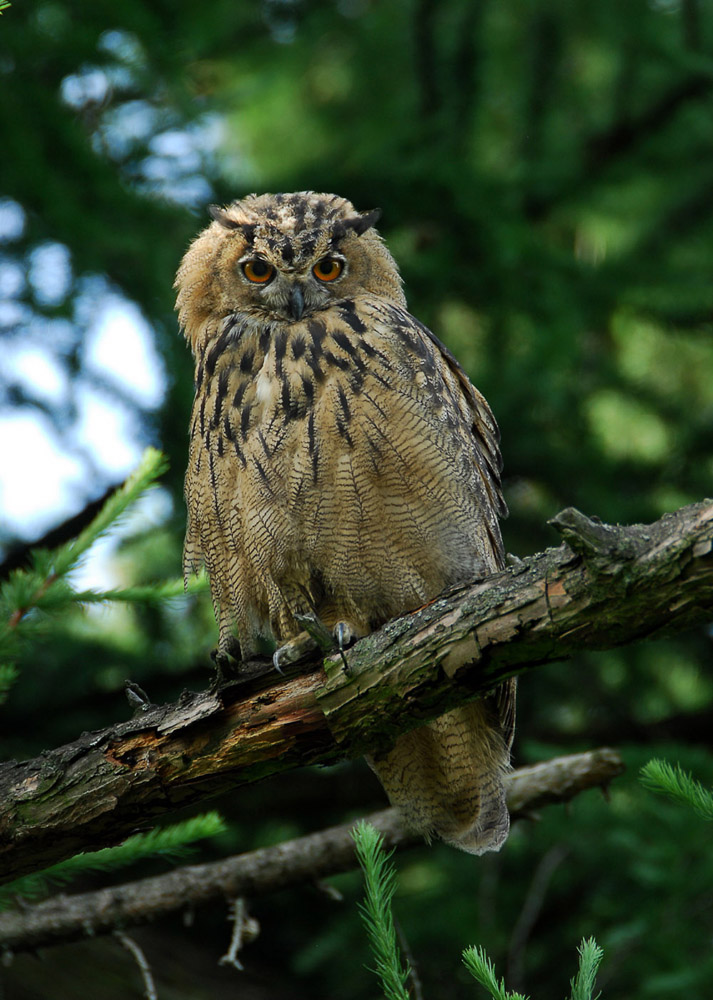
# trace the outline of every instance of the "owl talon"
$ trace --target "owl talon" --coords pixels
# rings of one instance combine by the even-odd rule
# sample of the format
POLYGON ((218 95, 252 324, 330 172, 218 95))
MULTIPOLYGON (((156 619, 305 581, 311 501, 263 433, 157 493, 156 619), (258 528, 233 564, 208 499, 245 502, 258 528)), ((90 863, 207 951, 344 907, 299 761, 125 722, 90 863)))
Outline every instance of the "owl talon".
MULTIPOLYGON (((255 195, 211 211, 213 221, 190 246, 177 273, 179 322, 195 356, 197 378, 185 491, 189 518, 183 555, 186 572, 205 564, 221 631, 216 684, 238 671, 242 677, 297 673, 303 660, 310 670, 328 656, 327 671, 338 673, 337 651, 346 676, 354 679, 344 651, 357 639, 397 615, 504 568, 498 518, 507 512, 501 489, 498 427, 487 403, 447 348, 407 310, 398 268, 375 231, 378 211, 360 213, 337 194, 284 193, 255 195), (233 628, 243 637, 243 651, 232 650, 233 628), (261 641, 274 635, 278 649, 261 641)), ((474 854, 499 847, 508 831, 503 783, 514 726, 514 684, 507 682, 486 700, 461 706, 402 736, 373 765, 392 801, 412 824, 474 854)))
POLYGON ((303 661, 312 658, 319 647, 316 641, 308 632, 304 631, 287 640, 275 650, 272 656, 272 662, 274 667, 280 674, 284 673, 284 668, 303 661))
POLYGON ((350 668, 345 655, 345 649, 353 645, 357 638, 352 628, 347 622, 339 621, 334 626, 333 633, 344 667, 346 673, 350 673, 350 668))
POLYGON ((342 651, 354 644, 356 640, 356 636, 350 625, 344 621, 338 621, 333 628, 333 634, 339 650, 342 651))

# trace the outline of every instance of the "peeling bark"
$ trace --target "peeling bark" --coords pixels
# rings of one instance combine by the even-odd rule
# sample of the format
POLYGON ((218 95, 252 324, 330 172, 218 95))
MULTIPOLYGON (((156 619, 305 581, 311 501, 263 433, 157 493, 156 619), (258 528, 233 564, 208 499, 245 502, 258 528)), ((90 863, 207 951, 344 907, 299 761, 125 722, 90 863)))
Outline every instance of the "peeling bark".
POLYGON ((446 594, 423 609, 393 621, 348 651, 348 673, 337 655, 282 677, 264 669, 200 694, 186 694, 174 705, 146 708, 129 721, 92 734, 31 761, 0 765, 0 882, 51 864, 75 853, 115 843, 170 810, 283 770, 312 763, 329 763, 385 748, 393 737, 485 692, 507 677, 585 649, 604 649, 689 628, 713 619, 713 500, 687 506, 650 526, 605 526, 569 508, 551 522, 567 540, 559 548, 546 550, 484 580, 446 594))
MULTIPOLYGON (((179 910, 218 898, 254 897, 309 881, 313 881, 356 867, 352 831, 355 823, 348 823, 267 848, 205 864, 180 867, 169 873, 83 894, 55 896, 39 904, 0 914, 0 949, 15 953, 67 942, 131 927, 179 910)), ((585 789, 605 786, 625 769, 616 751, 604 748, 595 751, 560 758, 516 770, 506 778, 509 811, 513 819, 522 818, 545 805, 566 802, 585 789)), ((393 808, 366 817, 382 834, 387 849, 422 843, 422 837, 403 828, 393 808)))

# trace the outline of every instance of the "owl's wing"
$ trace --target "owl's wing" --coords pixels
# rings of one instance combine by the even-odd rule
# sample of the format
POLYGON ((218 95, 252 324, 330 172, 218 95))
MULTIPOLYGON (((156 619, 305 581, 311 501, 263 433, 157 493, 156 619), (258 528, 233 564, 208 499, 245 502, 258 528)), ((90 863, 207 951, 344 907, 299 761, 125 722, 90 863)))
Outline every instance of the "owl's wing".
POLYGON ((446 364, 457 380, 463 395, 471 411, 473 419, 472 432, 479 467, 495 512, 502 518, 508 517, 508 510, 502 493, 501 476, 503 465, 500 449, 500 433, 497 423, 485 398, 473 385, 455 357, 433 332, 418 321, 415 321, 422 333, 427 336, 439 352, 446 364))
MULTIPOLYGON (((501 476, 503 465, 499 444, 500 436, 498 425, 485 398, 472 384, 455 357, 433 332, 416 320, 418 327, 437 349, 456 379, 473 417, 472 431, 476 460, 494 512, 500 519, 508 516, 508 510, 502 493, 501 476)), ((503 738, 508 749, 513 745, 516 721, 517 678, 513 677, 498 686, 488 699, 495 709, 500 725, 503 738)), ((500 567, 504 566, 505 554, 499 530, 490 534, 494 552, 500 567)))

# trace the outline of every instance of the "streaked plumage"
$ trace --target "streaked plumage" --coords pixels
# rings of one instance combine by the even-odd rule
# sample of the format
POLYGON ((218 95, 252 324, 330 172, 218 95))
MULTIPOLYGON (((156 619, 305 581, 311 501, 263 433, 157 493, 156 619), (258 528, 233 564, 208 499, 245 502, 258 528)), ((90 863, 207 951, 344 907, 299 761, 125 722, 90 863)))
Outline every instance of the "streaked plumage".
MULTIPOLYGON (((498 519, 503 513, 497 427, 487 404, 445 347, 407 311, 396 264, 373 227, 377 213, 360 215, 342 197, 306 193, 251 196, 213 213, 215 221, 190 246, 177 275, 179 318, 196 358, 196 385, 186 486, 188 513, 185 572, 207 565, 219 627, 219 652, 229 652, 237 634, 243 657, 255 651, 264 635, 281 642, 300 632, 293 615, 314 609, 329 628, 344 621, 354 635, 366 634, 396 615, 417 608, 453 584, 485 575, 502 567, 503 555, 498 519)), ((472 703, 398 739, 392 751, 371 763, 391 798, 411 824, 476 854, 500 846, 509 829, 502 785, 512 735, 515 686, 506 685, 495 697, 472 703)))

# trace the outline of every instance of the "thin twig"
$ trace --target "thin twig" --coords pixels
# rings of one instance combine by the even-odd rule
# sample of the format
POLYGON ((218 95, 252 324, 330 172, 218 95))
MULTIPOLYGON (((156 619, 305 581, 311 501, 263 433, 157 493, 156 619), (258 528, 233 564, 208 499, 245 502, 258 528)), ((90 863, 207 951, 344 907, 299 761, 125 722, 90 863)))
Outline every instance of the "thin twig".
POLYGON ((399 921, 394 917, 394 924, 398 939, 409 969, 409 980, 413 989, 413 1000, 423 1000, 423 995, 422 986, 414 957, 407 938, 399 921))
POLYGON ((543 856, 535 870, 518 918, 511 935, 508 957, 508 986, 516 990, 522 988, 524 957, 527 943, 544 904, 549 885, 556 870, 570 852, 560 844, 553 847, 543 856))
POLYGON ((710 622, 713 605, 713 500, 689 506, 650 525, 594 530, 583 515, 563 514, 556 521, 568 538, 567 544, 527 558, 523 563, 453 592, 359 640, 349 652, 350 677, 336 655, 279 679, 270 671, 248 675, 149 711, 26 761, 0 763, 0 878, 8 881, 83 851, 114 843, 134 832, 137 816, 153 816, 298 766, 326 763, 387 749, 392 738, 488 691, 507 678, 580 650, 609 648, 710 622))
POLYGON ((229 908, 229 918, 232 922, 232 931, 230 944, 227 952, 219 960, 219 965, 232 967, 239 971, 244 971, 244 967, 237 956, 244 943, 254 939, 259 932, 259 924, 248 915, 244 897, 238 897, 231 901, 229 908))
MULTIPOLYGON (((0 949, 21 952, 111 932, 117 927, 132 926, 225 896, 250 898, 350 870, 356 866, 351 822, 270 847, 209 863, 184 866, 163 874, 72 896, 60 894, 38 904, 0 913, 0 949)), ((604 748, 587 753, 567 756, 516 770, 506 778, 508 805, 512 819, 525 816, 549 804, 566 802, 582 791, 609 782, 624 769, 617 752, 604 748)), ((384 837, 386 849, 423 843, 420 837, 404 829, 394 809, 388 809, 367 817, 384 837)))
POLYGON ((119 942, 133 957, 140 970, 144 986, 144 994, 145 1000, 157 1000, 157 993, 150 967, 142 950, 136 942, 136 941, 121 931, 113 931, 115 937, 119 942))

